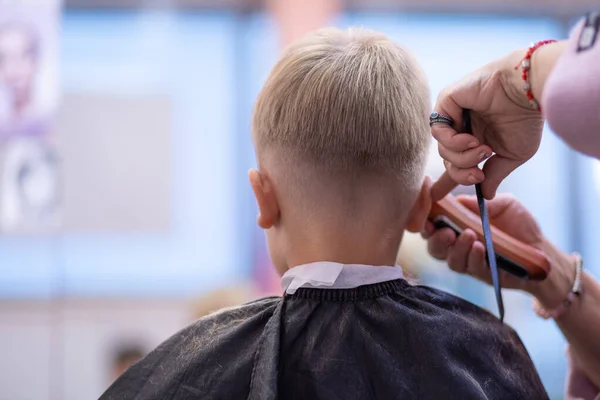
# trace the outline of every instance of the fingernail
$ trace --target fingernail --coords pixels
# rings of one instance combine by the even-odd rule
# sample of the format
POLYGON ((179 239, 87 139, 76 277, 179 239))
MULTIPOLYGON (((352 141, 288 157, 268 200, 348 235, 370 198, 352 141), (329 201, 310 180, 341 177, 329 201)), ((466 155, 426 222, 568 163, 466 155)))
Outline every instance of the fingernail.
POLYGON ((479 156, 479 160, 482 161, 486 159, 491 156, 488 153, 484 152, 482 152, 479 156))
POLYGON ((474 141, 475 142, 471 142, 468 144, 468 148, 474 148, 478 146, 478 143, 474 141))
POLYGON ((469 182, 474 184, 479 182, 477 178, 473 175, 469 175, 468 179, 467 179, 469 182))

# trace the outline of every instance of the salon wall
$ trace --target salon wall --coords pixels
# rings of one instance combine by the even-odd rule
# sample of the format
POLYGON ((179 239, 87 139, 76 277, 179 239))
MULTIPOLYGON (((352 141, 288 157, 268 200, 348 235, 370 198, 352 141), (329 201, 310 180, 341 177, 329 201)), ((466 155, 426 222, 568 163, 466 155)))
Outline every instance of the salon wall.
POLYGON ((56 236, 31 238, 15 237, 0 239, 6 273, 0 276, 0 296, 109 295, 140 293, 178 295, 194 293, 232 279, 238 265, 243 264, 243 254, 237 251, 237 210, 235 191, 235 104, 233 84, 235 24, 233 16, 226 14, 190 15, 144 12, 65 13, 63 23, 61 60, 63 105, 57 127, 64 130, 63 156, 66 170, 65 226, 63 232, 56 236), (146 211, 145 221, 139 211, 146 211), (87 207, 88 215, 80 219, 87 207))
POLYGON ((0 352, 0 399, 5 400, 90 400, 97 399, 112 381, 111 372, 114 353, 123 344, 135 344, 148 351, 193 320, 192 302, 181 299, 121 298, 104 299, 73 299, 46 301, 40 300, 7 300, 0 302, 0 352))

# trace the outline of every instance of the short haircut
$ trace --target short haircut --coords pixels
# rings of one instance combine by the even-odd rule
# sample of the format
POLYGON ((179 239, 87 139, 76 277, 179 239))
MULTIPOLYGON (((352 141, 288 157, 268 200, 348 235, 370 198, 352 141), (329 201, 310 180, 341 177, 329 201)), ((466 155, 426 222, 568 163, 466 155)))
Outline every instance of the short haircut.
POLYGON ((431 105, 428 86, 424 74, 410 53, 381 34, 367 30, 353 28, 345 30, 329 28, 316 31, 288 47, 272 71, 256 101, 253 118, 252 130, 259 163, 266 153, 275 153, 279 161, 288 162, 299 168, 301 164, 316 172, 321 179, 333 178, 336 182, 347 176, 355 182, 363 177, 392 177, 398 180, 404 189, 416 190, 422 182, 424 166, 430 139, 428 120, 431 105))

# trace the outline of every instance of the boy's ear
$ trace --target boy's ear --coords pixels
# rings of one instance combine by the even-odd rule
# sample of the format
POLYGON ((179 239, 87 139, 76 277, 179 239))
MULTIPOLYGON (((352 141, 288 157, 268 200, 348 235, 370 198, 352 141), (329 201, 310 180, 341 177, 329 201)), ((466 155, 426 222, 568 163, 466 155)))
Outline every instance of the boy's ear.
POLYGON ((409 215, 406 229, 410 232, 417 233, 422 231, 424 227, 432 205, 431 198, 431 190, 432 182, 430 177, 426 177, 423 183, 419 194, 409 215))
POLYGON ((256 169, 251 169, 248 174, 249 180, 258 204, 259 212, 257 219, 257 222, 260 227, 264 229, 269 229, 278 222, 280 211, 278 203, 272 184, 267 176, 256 169))

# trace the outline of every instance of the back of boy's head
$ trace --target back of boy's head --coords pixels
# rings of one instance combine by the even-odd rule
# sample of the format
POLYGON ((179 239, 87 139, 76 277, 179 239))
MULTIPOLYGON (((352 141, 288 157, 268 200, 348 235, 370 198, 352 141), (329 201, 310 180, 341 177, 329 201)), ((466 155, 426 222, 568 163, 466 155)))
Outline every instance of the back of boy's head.
POLYGON ((380 34, 362 29, 321 29, 289 46, 271 73, 257 100, 254 111, 252 131, 260 168, 267 171, 276 183, 279 197, 286 196, 290 199, 291 209, 314 213, 322 210, 328 217, 333 210, 344 218, 357 217, 356 212, 363 213, 369 205, 395 208, 394 215, 408 211, 417 194, 423 180, 423 172, 430 136, 428 122, 430 99, 425 77, 414 58, 404 49, 380 34), (377 204, 376 197, 386 198, 387 204, 377 204))

